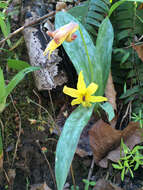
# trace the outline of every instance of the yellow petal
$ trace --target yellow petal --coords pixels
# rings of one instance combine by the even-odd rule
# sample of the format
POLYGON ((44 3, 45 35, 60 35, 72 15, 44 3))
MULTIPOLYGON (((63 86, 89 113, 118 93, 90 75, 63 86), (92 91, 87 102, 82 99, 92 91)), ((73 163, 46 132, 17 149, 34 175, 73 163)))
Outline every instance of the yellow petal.
POLYGON ((54 40, 51 40, 47 46, 44 52, 43 53, 44 57, 45 56, 49 53, 49 57, 50 55, 56 48, 60 46, 61 45, 57 44, 54 40))
POLYGON ((88 103, 90 102, 85 102, 83 101, 82 103, 83 107, 89 107, 93 104, 88 103))
POLYGON ((64 93, 72 97, 78 97, 79 95, 78 91, 76 89, 70 88, 66 86, 64 86, 63 91, 64 93))
POLYGON ((72 100, 71 104, 72 106, 77 104, 81 104, 81 100, 77 98, 77 99, 72 100))
POLYGON ((82 72, 82 70, 79 74, 78 78, 77 89, 80 91, 85 91, 86 89, 86 84, 85 84, 82 72))
POLYGON ((99 96, 91 96, 90 98, 90 102, 101 102, 109 100, 105 97, 99 96))
POLYGON ((98 85, 92 82, 87 88, 87 93, 91 95, 95 93, 98 87, 98 85))

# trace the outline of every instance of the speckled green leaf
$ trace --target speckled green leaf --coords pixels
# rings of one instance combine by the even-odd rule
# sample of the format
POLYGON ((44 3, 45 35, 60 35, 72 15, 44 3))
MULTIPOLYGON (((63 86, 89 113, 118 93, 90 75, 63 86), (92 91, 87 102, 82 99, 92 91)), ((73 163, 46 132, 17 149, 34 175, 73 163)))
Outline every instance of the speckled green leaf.
MULTIPOLYGON (((56 15, 56 19, 55 24, 57 29, 64 25, 72 21, 78 23, 82 32, 85 41, 92 66, 92 71, 91 69, 88 60, 84 45, 79 30, 76 33, 78 37, 74 41, 70 43, 64 42, 63 45, 75 68, 78 74, 82 70, 86 84, 88 85, 92 82, 96 82, 99 86, 98 90, 95 95, 103 95, 107 80, 110 68, 112 48, 113 38, 113 31, 112 26, 108 18, 104 19, 99 29, 97 40, 96 47, 94 45, 88 33, 78 20, 69 14, 65 12, 58 12, 56 15), (93 79, 91 76, 91 71, 93 74, 93 79)), ((65 183, 74 154, 82 131, 84 127, 87 123, 92 113, 94 105, 90 108, 84 108, 80 106, 73 112, 67 120, 65 124, 57 146, 56 153, 56 162, 55 169, 57 185, 59 190, 63 190, 64 183, 65 183)))
POLYGON ((111 63, 112 47, 114 34, 113 33, 113 29, 109 19, 108 20, 108 16, 107 18, 105 18, 100 26, 98 33, 97 39, 96 42, 96 63, 94 64, 94 68, 95 78, 98 71, 96 71, 96 69, 99 65, 101 71, 100 75, 102 76, 101 82, 99 88, 99 95, 102 95, 104 92, 106 85, 110 69, 111 63))
POLYGON ((111 59, 112 48, 113 38, 113 31, 112 26, 108 18, 104 19, 99 29, 99 31, 97 39, 96 48, 94 45, 88 33, 79 21, 69 14, 65 12, 58 12, 56 15, 55 25, 57 29, 64 25, 72 21, 78 23, 82 31, 85 40, 89 55, 92 65, 94 75, 93 76, 93 80, 91 80, 91 73, 88 60, 83 43, 79 30, 76 33, 78 37, 72 42, 70 43, 64 42, 63 45, 75 68, 78 74, 82 69, 86 83, 87 85, 92 82, 90 81, 97 83, 99 86, 98 90, 95 95, 103 95, 106 84, 108 77, 110 67, 111 59))
POLYGON ((77 145, 82 131, 84 127, 88 122, 91 116, 94 106, 94 104, 92 107, 88 108, 83 108, 83 106, 81 105, 75 109, 71 114, 66 121, 59 140, 57 145, 56 154, 56 159, 55 168, 56 178, 58 190, 63 190, 63 187, 67 177, 74 154, 76 150, 77 145))

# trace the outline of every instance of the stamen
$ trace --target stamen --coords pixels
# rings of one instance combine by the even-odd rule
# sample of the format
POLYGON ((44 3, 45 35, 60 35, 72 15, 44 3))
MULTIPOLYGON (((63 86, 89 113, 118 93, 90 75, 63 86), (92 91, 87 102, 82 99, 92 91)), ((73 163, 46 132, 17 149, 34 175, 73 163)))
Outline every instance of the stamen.
POLYGON ((83 95, 82 100, 85 101, 85 96, 84 97, 83 95))

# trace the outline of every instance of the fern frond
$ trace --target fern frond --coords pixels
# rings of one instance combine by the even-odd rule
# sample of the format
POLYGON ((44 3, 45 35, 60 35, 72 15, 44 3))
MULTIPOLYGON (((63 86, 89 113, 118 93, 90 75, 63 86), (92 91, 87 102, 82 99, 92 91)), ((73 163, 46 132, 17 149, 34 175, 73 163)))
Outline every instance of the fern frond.
MULTIPOLYGON (((143 25, 139 19, 137 19, 136 14, 140 14, 143 19, 143 11, 141 10, 136 9, 136 8, 133 2, 126 2, 122 4, 116 9, 111 18, 113 26, 114 26, 115 30, 116 38, 118 46, 119 44, 119 43, 126 42, 125 46, 126 45, 130 45, 129 44, 134 41, 133 40, 134 35, 142 35, 143 25)), ((121 45, 123 46, 123 44, 120 44, 121 45)))
POLYGON ((98 29, 101 23, 108 13, 109 11, 109 7, 110 5, 109 0, 89 0, 87 1, 80 4, 80 5, 73 8, 68 11, 71 14, 75 17, 84 25, 87 30, 91 35, 96 36, 97 34, 98 29))
POLYGON ((142 36, 143 27, 143 23, 138 19, 136 15, 139 15, 140 18, 143 18, 143 11, 141 10, 136 9, 136 8, 133 2, 125 2, 116 9, 111 16, 112 23, 114 27, 115 35, 114 47, 113 56, 113 61, 112 68, 113 78, 115 82, 121 85, 122 83, 122 90, 125 83, 127 84, 127 87, 126 92, 121 95, 121 97, 124 101, 124 104, 129 103, 131 100, 133 104, 132 103, 133 112, 137 113, 137 111, 141 108, 138 106, 142 104, 142 98, 140 98, 140 95, 143 94, 143 65, 141 61, 132 47, 131 44, 135 42, 135 37, 139 37, 142 36))

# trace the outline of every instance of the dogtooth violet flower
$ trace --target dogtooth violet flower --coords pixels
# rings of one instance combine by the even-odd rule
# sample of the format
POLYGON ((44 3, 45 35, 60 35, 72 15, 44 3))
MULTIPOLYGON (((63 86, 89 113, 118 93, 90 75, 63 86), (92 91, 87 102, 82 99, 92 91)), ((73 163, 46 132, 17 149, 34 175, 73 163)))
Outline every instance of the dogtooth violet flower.
POLYGON ((52 32, 48 31, 47 34, 54 39, 50 41, 47 46, 43 54, 45 57, 48 53, 48 57, 50 60, 50 56, 53 51, 61 45, 64 41, 71 42, 76 39, 77 35, 75 34, 74 34, 79 27, 77 23, 73 22, 69 22, 71 23, 65 25, 58 29, 52 32))
POLYGON ((85 85, 84 78, 82 72, 82 71, 79 73, 77 85, 77 89, 70 88, 66 86, 64 86, 63 91, 66 94, 74 98, 77 98, 73 100, 72 100, 71 104, 72 106, 77 104, 81 104, 85 107, 90 107, 91 105, 91 103, 107 101, 107 98, 106 97, 98 96, 92 96, 96 91, 98 87, 98 85, 93 82, 89 84, 89 85, 86 89, 86 83, 85 85))

